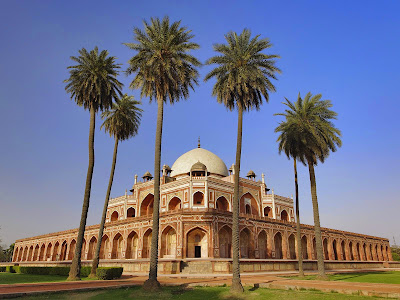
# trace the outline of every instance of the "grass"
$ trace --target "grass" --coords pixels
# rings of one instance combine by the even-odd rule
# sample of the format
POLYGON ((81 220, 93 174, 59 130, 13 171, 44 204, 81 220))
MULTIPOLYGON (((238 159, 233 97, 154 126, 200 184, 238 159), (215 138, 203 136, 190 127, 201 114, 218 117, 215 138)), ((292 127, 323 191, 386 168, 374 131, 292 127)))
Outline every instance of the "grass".
POLYGON ((161 291, 156 293, 152 293, 144 291, 139 287, 125 288, 87 292, 50 294, 25 298, 34 300, 47 299, 54 299, 83 300, 88 299, 95 300, 110 299, 114 300, 123 299, 129 299, 142 300, 146 299, 184 300, 188 299, 193 300, 201 300, 205 299, 210 300, 218 299, 223 300, 251 300, 274 299, 317 300, 343 300, 347 299, 352 300, 371 299, 371 297, 352 295, 345 295, 333 293, 325 293, 317 291, 292 291, 278 290, 259 288, 245 288, 245 294, 238 296, 234 296, 229 293, 229 287, 199 287, 193 288, 171 287, 163 287, 161 291))
MULTIPOLYGON (((380 272, 366 272, 352 273, 348 273, 328 274, 329 279, 332 281, 360 282, 365 283, 375 283, 400 284, 400 271, 384 271, 380 272)), ((316 275, 309 275, 302 279, 305 280, 315 280, 316 275)), ((289 277, 295 279, 301 279, 297 277, 289 277)))
MULTIPOLYGON (((67 276, 51 275, 44 275, 24 274, 12 273, 0 272, 0 284, 11 284, 26 283, 47 282, 56 282, 65 281, 67 278, 67 276)), ((86 276, 81 280, 89 280, 86 276)))

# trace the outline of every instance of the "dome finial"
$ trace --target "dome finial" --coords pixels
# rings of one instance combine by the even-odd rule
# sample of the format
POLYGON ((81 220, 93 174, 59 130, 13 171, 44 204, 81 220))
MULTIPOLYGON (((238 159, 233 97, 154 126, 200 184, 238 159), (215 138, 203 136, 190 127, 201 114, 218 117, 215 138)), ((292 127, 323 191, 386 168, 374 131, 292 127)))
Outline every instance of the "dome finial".
POLYGON ((198 138, 198 148, 201 148, 200 143, 200 135, 198 138))

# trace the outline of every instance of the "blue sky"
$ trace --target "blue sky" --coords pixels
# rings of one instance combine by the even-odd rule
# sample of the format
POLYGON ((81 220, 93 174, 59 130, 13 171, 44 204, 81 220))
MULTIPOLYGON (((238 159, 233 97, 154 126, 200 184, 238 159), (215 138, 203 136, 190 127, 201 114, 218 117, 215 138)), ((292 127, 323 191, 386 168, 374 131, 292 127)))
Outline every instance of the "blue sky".
MULTIPOLYGON (((398 57, 400 42, 399 1, 129 1, 3 1, 0 12, 0 102, 1 106, 0 205, 0 238, 8 245, 16 239, 78 227, 87 167, 87 146, 89 113, 76 105, 65 92, 63 80, 68 77, 67 66, 73 64, 69 57, 77 54, 81 47, 107 49, 126 70, 128 60, 134 53, 121 43, 132 41, 134 26, 142 27, 142 20, 167 15, 191 29, 201 48, 193 53, 203 62, 213 54, 212 44, 224 42, 224 33, 248 28, 254 33, 269 38, 274 46, 268 52, 281 55, 277 65, 283 72, 275 83, 277 90, 259 111, 246 114, 244 120, 242 175, 252 168, 259 175, 264 171, 268 186, 278 194, 288 196, 294 193, 292 163, 278 153, 274 130, 280 118, 272 115, 282 111, 284 96, 294 101, 299 93, 322 93, 324 99, 330 99, 339 115, 336 125, 343 133, 343 146, 316 169, 319 201, 322 226, 396 239, 400 243, 398 220, 400 208, 399 186, 400 180, 399 103, 400 61, 398 57)), ((228 111, 211 96, 212 82, 201 82, 210 67, 200 67, 201 83, 187 100, 165 108, 162 162, 171 165, 183 153, 195 147, 199 135, 203 147, 219 155, 229 167, 234 161, 236 141, 236 114, 228 111)), ((144 113, 139 134, 134 138, 120 144, 112 196, 119 196, 132 186, 134 175, 153 170, 156 105, 143 98, 144 113)), ((95 141, 95 165, 88 224, 98 224, 105 195, 113 149, 113 140, 99 129, 101 121, 98 117, 95 141)), ((300 194, 302 223, 313 224, 307 168, 300 166, 300 194)), ((139 92, 127 89, 132 78, 121 74, 120 79, 125 85, 124 91, 139 99, 139 92)))

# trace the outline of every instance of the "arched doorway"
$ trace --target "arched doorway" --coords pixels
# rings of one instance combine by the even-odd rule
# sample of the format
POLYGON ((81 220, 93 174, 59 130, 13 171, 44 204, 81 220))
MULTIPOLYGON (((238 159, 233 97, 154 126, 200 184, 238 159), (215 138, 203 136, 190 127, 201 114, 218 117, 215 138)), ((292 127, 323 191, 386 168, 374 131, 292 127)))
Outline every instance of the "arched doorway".
POLYGON ((338 256, 337 245, 336 239, 335 241, 334 239, 332 243, 333 251, 334 260, 338 260, 338 256))
POLYGON ((216 209, 220 211, 229 211, 229 204, 226 198, 222 196, 218 198, 216 202, 216 209))
POLYGON ((248 228, 244 228, 240 233, 240 257, 243 258, 252 258, 253 256, 252 237, 250 230, 248 228))
POLYGON ((62 261, 67 259, 67 241, 64 241, 61 246, 61 250, 60 259, 62 261))
POLYGON ((196 228, 191 230, 187 233, 187 257, 190 258, 203 258, 208 257, 208 235, 206 231, 200 228, 196 228))
POLYGON ((137 259, 137 252, 139 244, 138 242, 139 242, 138 234, 134 231, 133 231, 128 235, 127 242, 127 248, 125 257, 128 259, 137 259))
POLYGON ((297 255, 296 254, 295 242, 296 243, 294 234, 291 234, 288 239, 289 249, 290 260, 291 259, 296 259, 297 255))
POLYGON ((45 259, 45 244, 42 244, 41 249, 40 247, 39 257, 39 261, 44 261, 45 259))
POLYGON ((353 243, 351 242, 349 242, 349 248, 350 260, 353 261, 354 259, 353 247, 353 243))
POLYGON ((89 247, 87 257, 88 260, 92 260, 94 257, 95 252, 95 248, 97 244, 97 239, 94 235, 89 241, 89 247))
POLYGON ((341 250, 342 260, 347 260, 345 250, 345 242, 344 239, 341 243, 341 250))
POLYGON ((58 253, 59 246, 59 242, 57 241, 54 246, 53 254, 52 259, 52 261, 56 261, 59 260, 58 253))
POLYGON ((111 222, 118 221, 119 217, 119 215, 117 211, 114 211, 111 215, 111 222))
POLYGON ((32 261, 33 249, 34 249, 33 246, 34 245, 30 246, 28 254, 27 261, 32 261))
POLYGON ((72 260, 74 256, 75 252, 76 245, 76 241, 74 240, 72 240, 70 244, 70 250, 68 254, 68 260, 72 260))
POLYGON ((114 236, 113 240, 111 258, 114 259, 122 259, 123 257, 123 238, 121 234, 119 233, 118 233, 114 236))
POLYGON ((219 231, 219 250, 220 258, 231 258, 232 256, 232 247, 232 232, 231 228, 227 226, 223 226, 219 231))
POLYGON ((360 262, 362 260, 361 256, 361 252, 362 254, 360 247, 361 249, 360 243, 357 243, 356 246, 357 254, 357 258, 360 262))
POLYGON ((197 192, 193 194, 193 206, 204 206, 204 194, 202 192, 198 191, 197 192))
POLYGON ((328 245, 328 243, 326 237, 323 241, 323 248, 324 258, 325 260, 329 260, 328 245))
POLYGON ((267 257, 267 235, 264 229, 259 233, 258 238, 258 244, 259 258, 262 259, 266 259, 267 257))
POLYGON ((312 243, 313 247, 313 255, 314 255, 313 259, 317 260, 317 251, 316 244, 316 240, 317 239, 313 238, 313 245, 312 243))
POLYGON ((308 258, 307 243, 307 237, 304 235, 301 240, 302 250, 302 255, 303 259, 310 259, 308 258))
POLYGON ((240 202, 240 213, 245 214, 249 214, 257 216, 260 216, 260 210, 256 200, 255 199, 252 195, 251 193, 245 193, 241 198, 239 204, 240 202))
POLYGON ((367 261, 367 257, 366 244, 364 243, 362 247, 363 257, 363 261, 367 261))
POLYGON ((143 243, 142 258, 149 258, 150 256, 151 245, 152 233, 152 229, 148 229, 145 233, 143 237, 143 243))
POLYGON ((101 259, 107 259, 108 257, 110 246, 110 241, 108 236, 107 235, 103 235, 101 242, 100 248, 100 252, 99 257, 101 259))
POLYGON ((22 259, 23 251, 23 247, 18 248, 20 249, 18 254, 18 258, 17 261, 21 261, 22 259))
POLYGON ((282 210, 280 215, 281 219, 282 220, 286 222, 290 221, 289 220, 289 216, 286 210, 282 210))
POLYGON ((23 257, 22 261, 26 261, 27 260, 28 252, 28 247, 26 246, 23 253, 23 257))
POLYGON ((282 245, 282 236, 280 232, 277 232, 274 237, 274 241, 275 257, 277 259, 281 259, 283 258, 282 245))
POLYGON ((173 197, 170 201, 168 205, 168 210, 170 211, 177 210, 181 209, 181 200, 177 197, 173 197))
POLYGON ((153 194, 148 194, 143 200, 140 207, 140 216, 151 216, 153 212, 153 208, 154 196, 153 194))
POLYGON ((134 218, 135 216, 135 209, 132 207, 131 207, 127 209, 127 218, 134 218))
POLYGON ((264 216, 269 218, 273 218, 273 212, 271 207, 268 206, 264 208, 264 216))
POLYGON ((176 256, 176 241, 177 243, 176 237, 176 233, 175 229, 170 226, 168 226, 163 230, 161 238, 161 257, 168 258, 175 258, 176 256))
POLYGON ((37 244, 34 249, 33 261, 37 261, 38 260, 39 252, 39 245, 37 244))

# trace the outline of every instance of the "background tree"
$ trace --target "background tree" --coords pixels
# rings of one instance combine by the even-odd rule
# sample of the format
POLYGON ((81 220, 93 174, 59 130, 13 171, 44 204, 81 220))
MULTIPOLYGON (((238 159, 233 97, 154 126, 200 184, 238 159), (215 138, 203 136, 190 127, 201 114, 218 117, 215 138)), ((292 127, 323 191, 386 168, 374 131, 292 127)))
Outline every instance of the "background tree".
POLYGON ((144 31, 134 27, 134 37, 135 43, 125 43, 130 48, 138 53, 129 60, 129 67, 126 74, 136 74, 129 88, 141 90, 141 97, 149 97, 151 101, 156 99, 158 107, 155 145, 154 180, 154 194, 152 234, 150 261, 149 279, 144 284, 144 288, 148 290, 156 290, 160 286, 157 280, 158 248, 159 223, 160 173, 161 150, 163 117, 163 104, 168 101, 173 104, 182 98, 187 99, 189 95, 189 89, 194 89, 194 85, 197 85, 198 72, 195 67, 200 66, 200 62, 193 56, 189 54, 190 50, 198 49, 199 45, 189 41, 194 37, 189 29, 180 26, 181 21, 170 23, 168 16, 162 19, 152 18, 150 23, 144 21, 144 31))
MULTIPOLYGON (((297 251, 299 270, 299 276, 304 277, 302 249, 301 236, 299 205, 298 181, 297 170, 297 159, 305 165, 306 165, 306 160, 304 156, 304 145, 301 139, 301 133, 298 131, 299 127, 294 123, 287 120, 280 123, 274 131, 280 134, 277 140, 279 144, 279 153, 284 152, 288 159, 293 158, 294 168, 295 194, 296 227, 297 235, 297 251)), ((280 114, 274 114, 277 115, 282 115, 280 114)))
POLYGON ((259 35, 252 38, 250 30, 244 29, 240 36, 235 32, 228 33, 225 37, 227 44, 214 44, 213 49, 220 54, 207 60, 206 64, 216 64, 217 66, 205 76, 205 81, 215 77, 216 82, 213 88, 212 95, 217 97, 217 101, 224 104, 230 110, 238 109, 238 115, 237 144, 236 152, 233 209, 232 247, 233 249, 233 274, 231 291, 235 292, 243 292, 243 287, 240 278, 239 253, 240 242, 239 239, 239 179, 242 143, 242 134, 243 112, 253 109, 259 109, 263 98, 268 102, 270 91, 275 91, 275 88, 270 79, 276 79, 275 74, 280 71, 275 65, 275 59, 280 57, 277 55, 268 55, 261 52, 272 46, 268 39, 259 39, 259 35))
POLYGON ((310 181, 313 209, 318 267, 318 279, 327 279, 325 272, 323 250, 317 194, 315 174, 314 166, 319 162, 323 163, 331 151, 335 152, 342 143, 340 138, 341 132, 334 125, 331 120, 337 119, 337 113, 330 109, 332 105, 330 100, 320 100, 323 96, 320 94, 313 96, 309 91, 303 100, 299 93, 297 101, 293 103, 286 99, 285 105, 289 108, 281 115, 285 116, 287 122, 297 127, 298 137, 304 147, 296 150, 301 151, 300 156, 305 158, 309 169, 310 181))
POLYGON ((96 248, 91 271, 90 277, 96 277, 96 272, 99 262, 99 257, 101 246, 101 242, 103 234, 108 204, 112 187, 115 169, 119 141, 123 141, 137 135, 143 110, 137 106, 141 104, 139 101, 135 101, 133 96, 129 96, 125 93, 121 99, 112 105, 112 109, 103 112, 101 117, 104 121, 100 128, 104 128, 105 131, 109 133, 111 137, 114 137, 115 142, 111 169, 107 191, 100 225, 96 248))
POLYGON ((102 111, 110 108, 114 99, 121 95, 122 83, 116 79, 120 65, 115 63, 115 57, 108 57, 108 51, 104 50, 99 53, 98 48, 96 47, 89 52, 84 48, 80 49, 78 57, 71 56, 71 59, 78 64, 68 67, 70 75, 70 77, 64 81, 66 84, 65 90, 71 94, 71 98, 75 101, 77 105, 81 106, 86 110, 90 110, 89 145, 89 159, 82 210, 77 240, 74 257, 71 266, 68 280, 80 280, 81 255, 83 240, 89 204, 94 163, 94 146, 95 116, 98 111, 102 111))

